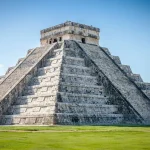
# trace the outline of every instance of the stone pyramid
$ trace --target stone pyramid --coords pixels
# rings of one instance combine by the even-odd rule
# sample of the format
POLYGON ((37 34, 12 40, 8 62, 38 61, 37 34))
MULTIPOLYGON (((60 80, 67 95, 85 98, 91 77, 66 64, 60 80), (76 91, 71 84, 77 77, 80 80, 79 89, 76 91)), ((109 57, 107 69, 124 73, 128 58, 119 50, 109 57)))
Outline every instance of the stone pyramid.
POLYGON ((41 47, 29 50, 27 56, 24 58, 19 60, 16 66, 9 68, 5 76, 1 77, 0 82, 0 124, 3 125, 91 125, 134 124, 150 124, 150 83, 144 83, 139 75, 133 74, 129 66, 121 64, 119 57, 111 55, 108 49, 98 45, 98 39, 94 33, 94 31, 100 31, 93 27, 71 22, 67 22, 40 32, 46 34, 41 39, 41 47), (56 34, 48 35, 45 33, 54 31, 54 29, 56 34), (69 25, 69 29, 62 31, 62 28, 67 28, 69 25), (87 30, 90 34, 85 36, 87 30), (81 32, 79 28, 86 31, 81 32), (76 30, 79 34, 75 34, 76 30), (92 35, 89 31, 90 31, 94 34, 92 35), (65 35, 72 35, 70 37, 65 35))

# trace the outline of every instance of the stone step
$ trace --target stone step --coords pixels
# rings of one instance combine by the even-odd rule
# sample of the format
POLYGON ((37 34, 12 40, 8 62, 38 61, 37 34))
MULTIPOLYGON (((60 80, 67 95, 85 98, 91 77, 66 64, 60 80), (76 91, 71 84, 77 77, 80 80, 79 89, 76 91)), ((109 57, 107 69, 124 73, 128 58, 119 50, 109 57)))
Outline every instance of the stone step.
POLYGON ((56 113, 58 114, 54 114, 46 115, 45 114, 39 115, 3 115, 1 120, 0 121, 2 125, 51 125, 55 124, 64 125, 89 125, 114 124, 121 124, 123 120, 123 115, 121 114, 109 114, 103 115, 98 114, 96 115, 72 113, 56 113))
POLYGON ((150 90, 150 83, 140 82, 135 82, 140 89, 145 90, 150 90))
MULTIPOLYGON (((87 75, 94 75, 94 73, 92 73, 91 69, 87 67, 73 65, 63 64, 62 67, 62 72, 68 74, 66 73, 71 74, 87 75)), ((38 69, 38 75, 41 76, 46 74, 50 74, 56 72, 60 72, 61 66, 59 64, 55 64, 57 65, 49 66, 41 68, 38 69)))
POLYGON ((70 57, 66 56, 65 58, 64 56, 63 63, 65 64, 79 66, 85 66, 85 63, 83 58, 75 57, 70 57))
POLYGON ((62 61, 62 56, 57 56, 59 57, 50 58, 46 60, 45 66, 47 66, 58 65, 56 64, 60 65, 62 61))
POLYGON ((104 47, 100 47, 109 55, 112 56, 108 48, 104 47))
POLYGON ((128 74, 129 78, 135 82, 143 82, 143 81, 140 75, 138 74, 128 74))
POLYGON ((114 60, 116 64, 120 65, 121 64, 121 60, 120 60, 119 56, 115 56, 111 55, 109 56, 114 60))
POLYGON ((52 94, 56 94, 56 93, 58 90, 58 84, 56 83, 53 83, 49 84, 43 84, 39 85, 29 86, 25 89, 23 94, 25 94, 22 96, 30 95, 45 94, 49 94, 47 93, 52 94))
POLYGON ((14 105, 18 105, 33 104, 46 104, 54 102, 56 102, 56 94, 51 94, 47 93, 49 94, 42 94, 36 95, 22 96, 17 99, 14 104, 14 105))
POLYGON ((86 83, 86 85, 91 84, 89 85, 94 85, 98 84, 97 79, 97 77, 84 75, 71 74, 67 74, 61 73, 61 75, 60 75, 57 73, 52 73, 50 74, 41 76, 35 77, 31 80, 30 85, 37 85, 47 83, 58 83, 60 78, 60 81, 67 83, 78 83, 82 84, 86 83))
MULTIPOLYGON (((82 94, 89 94, 102 95, 103 93, 103 87, 101 86, 92 85, 78 84, 71 84, 61 83, 59 86, 60 93, 61 92, 75 93, 82 94)), ((57 90, 58 92, 58 87, 57 83, 51 83, 53 84, 48 84, 29 86, 24 90, 24 94, 23 96, 27 95, 44 94, 50 93, 51 94, 56 94, 57 90)))
POLYGON ((19 105, 14 105, 10 107, 6 113, 7 116, 7 114, 12 115, 17 115, 15 114, 26 115, 43 114, 53 114, 55 110, 58 113, 86 113, 93 114, 93 115, 98 113, 99 114, 107 114, 116 113, 118 109, 119 108, 115 105, 108 105, 90 104, 83 104, 67 103, 54 103, 54 102, 52 103, 43 104, 41 103, 37 104, 19 105), (56 104, 56 108, 55 109, 55 104, 56 104))
POLYGON ((99 95, 103 95, 103 87, 101 86, 92 85, 78 84, 71 84, 61 83, 61 87, 60 85, 59 90, 61 92, 75 93, 82 94, 86 94, 99 95))
POLYGON ((71 103, 75 103, 80 104, 78 103, 84 104, 82 103, 91 104, 109 104, 109 100, 108 97, 105 97, 100 95, 84 94, 66 93, 68 92, 59 92, 58 95, 58 102, 71 103))
POLYGON ((53 125, 54 116, 53 114, 51 115, 45 115, 41 114, 43 115, 27 115, 29 116, 25 115, 3 115, 1 120, 0 121, 1 124, 4 125, 53 125))
POLYGON ((44 105, 40 104, 34 104, 28 105, 30 104, 26 105, 14 105, 10 107, 7 111, 5 115, 18 115, 16 114, 23 115, 33 115, 48 114, 53 114, 55 110, 55 103, 51 103, 47 104, 42 104, 44 105))
POLYGON ((69 103, 57 103, 56 108, 56 112, 59 113, 78 113, 93 114, 93 115, 96 114, 109 114, 116 113, 118 109, 119 108, 115 105, 107 105, 91 104, 87 104, 83 103, 85 104, 69 103))
POLYGON ((80 56, 78 51, 72 48, 64 48, 64 54, 65 56, 76 57, 82 57, 80 56))
POLYGON ((70 84, 74 83, 78 84, 77 83, 81 84, 90 85, 97 85, 98 84, 97 77, 93 76, 86 75, 85 77, 85 75, 71 74, 67 74, 61 73, 61 74, 60 78, 61 77, 60 81, 66 83, 70 83, 70 84))
POLYGON ((60 72, 61 66, 60 64, 55 64, 57 65, 49 66, 41 68, 38 69, 38 74, 37 72, 38 76, 40 76, 53 73, 58 72, 56 73, 60 72))
POLYGON ((51 54, 49 58, 60 56, 64 55, 63 54, 63 50, 61 49, 55 49, 52 54, 51 54))
POLYGON ((150 98, 150 90, 142 90, 146 95, 150 98))
POLYGON ((0 77, 0 83, 3 82, 4 78, 5 80, 5 75, 1 76, 0 77))
POLYGON ((93 74, 90 68, 81 66, 70 65, 64 64, 62 66, 62 72, 67 74, 71 74, 86 75, 93 75, 93 74))
MULTIPOLYGON (((133 74, 131 68, 129 67, 131 66, 125 65, 120 64, 121 65, 119 65, 120 67, 125 73, 129 74, 133 74)), ((133 75, 133 76, 134 76, 135 75, 133 75)))
POLYGON ((53 53, 62 52, 64 50, 62 49, 54 49, 53 53))
POLYGON ((71 113, 73 114, 65 113, 67 114, 63 113, 57 113, 55 116, 55 122, 56 124, 65 125, 88 125, 86 124, 91 125, 101 125, 101 124, 105 125, 110 124, 108 125, 113 124, 121 124, 123 121, 123 115, 121 114, 105 114, 107 115, 101 114, 94 115, 92 114, 79 114, 71 113))
POLYGON ((35 77, 31 80, 30 85, 37 85, 47 83, 57 83, 58 85, 60 74, 60 72, 55 72, 53 73, 48 74, 41 76, 39 76, 35 77))
MULTIPOLYGON (((62 92, 58 92, 58 97, 57 101, 59 102, 72 103, 79 103, 83 104, 81 103, 92 104, 109 104, 109 100, 108 97, 101 96, 97 95, 81 94, 67 93, 62 92)), ((18 105, 33 104, 46 104, 54 102, 56 102, 56 94, 48 94, 50 93, 46 94, 32 95, 25 96, 22 96, 17 99, 14 104, 14 105, 18 105)))

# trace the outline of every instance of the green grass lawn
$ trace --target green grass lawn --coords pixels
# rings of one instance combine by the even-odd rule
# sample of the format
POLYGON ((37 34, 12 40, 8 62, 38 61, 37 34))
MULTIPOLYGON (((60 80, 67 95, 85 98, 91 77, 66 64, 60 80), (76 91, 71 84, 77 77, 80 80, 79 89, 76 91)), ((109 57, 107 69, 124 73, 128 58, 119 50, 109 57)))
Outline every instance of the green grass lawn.
POLYGON ((33 126, 28 127, 6 126, 0 126, 0 150, 150 150, 150 127, 138 127, 104 126, 53 126, 49 127, 47 126, 43 127, 33 126))

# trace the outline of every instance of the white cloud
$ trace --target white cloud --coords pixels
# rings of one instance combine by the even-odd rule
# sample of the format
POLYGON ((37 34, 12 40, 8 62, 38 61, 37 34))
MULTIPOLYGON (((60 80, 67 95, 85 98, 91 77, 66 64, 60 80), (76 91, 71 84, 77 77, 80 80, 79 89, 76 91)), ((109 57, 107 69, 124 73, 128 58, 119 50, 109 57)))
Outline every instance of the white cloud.
POLYGON ((3 68, 5 66, 2 64, 0 64, 0 68, 3 68))

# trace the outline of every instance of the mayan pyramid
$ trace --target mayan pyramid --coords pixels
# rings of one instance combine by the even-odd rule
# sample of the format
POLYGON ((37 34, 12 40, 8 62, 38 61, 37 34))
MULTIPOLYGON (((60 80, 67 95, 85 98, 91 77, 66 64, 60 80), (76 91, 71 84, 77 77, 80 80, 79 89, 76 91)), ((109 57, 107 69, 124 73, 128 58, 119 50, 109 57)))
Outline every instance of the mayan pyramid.
POLYGON ((99 29, 94 27, 76 23, 69 21, 59 25, 45 29, 41 31, 41 46, 29 50, 26 57, 19 59, 15 67, 9 68, 5 75, 0 77, 0 124, 3 125, 88 125, 135 124, 150 124, 150 83, 144 83, 139 74, 134 74, 129 66, 121 64, 121 62, 118 56, 112 56, 108 49, 99 46, 99 29))

